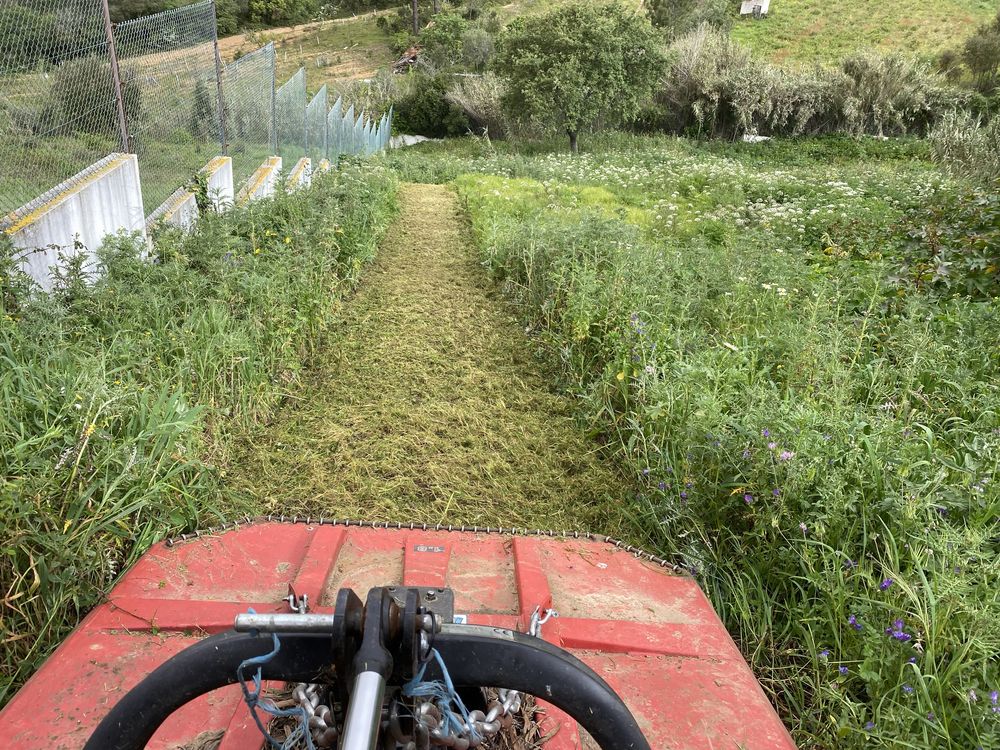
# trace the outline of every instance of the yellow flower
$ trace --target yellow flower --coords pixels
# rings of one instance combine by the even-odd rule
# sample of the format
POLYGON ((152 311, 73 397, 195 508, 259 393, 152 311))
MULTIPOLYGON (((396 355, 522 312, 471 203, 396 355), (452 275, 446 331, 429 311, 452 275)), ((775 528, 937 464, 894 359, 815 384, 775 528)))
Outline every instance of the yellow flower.
POLYGON ((291 243, 292 240, 290 236, 286 236, 284 239, 284 241, 286 245, 291 243))
POLYGON ((617 378, 619 381, 623 381, 625 377, 625 371, 621 371, 617 374, 617 378))

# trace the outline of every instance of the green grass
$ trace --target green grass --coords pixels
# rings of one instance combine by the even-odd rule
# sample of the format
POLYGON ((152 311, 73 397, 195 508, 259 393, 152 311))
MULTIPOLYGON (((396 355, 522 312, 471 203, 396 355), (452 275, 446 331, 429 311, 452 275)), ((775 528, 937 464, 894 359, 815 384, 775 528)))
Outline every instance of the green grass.
POLYGON ((9 264, 10 247, 0 247, 0 269, 6 282, 0 289, 0 514, 0 589, 2 593, 0 703, 27 678, 61 639, 154 539, 250 509, 225 488, 220 468, 242 437, 272 416, 280 401, 297 384, 305 362, 315 353, 337 313, 334 301, 353 286, 392 217, 397 182, 387 171, 367 162, 318 178, 313 188, 254 203, 223 216, 205 215, 191 236, 169 231, 158 237, 151 263, 144 243, 125 237, 107 241, 100 254, 106 273, 95 281, 71 263, 50 294, 30 294, 9 264))
POLYGON ((231 463, 229 483, 247 493, 252 504, 269 512, 389 521, 579 529, 599 526, 604 533, 620 534, 622 518, 616 511, 629 483, 598 459, 599 445, 587 439, 574 423, 572 403, 551 393, 535 355, 536 346, 504 305, 491 294, 454 194, 441 186, 405 185, 401 193, 399 219, 356 295, 344 303, 326 346, 300 393, 231 463))
POLYGON ((472 141, 426 146, 389 156, 404 179, 453 180, 470 214, 482 261, 515 301, 561 367, 560 383, 578 399, 581 415, 615 452, 639 489, 631 509, 634 532, 664 555, 679 556, 694 571, 802 748, 988 748, 1000 744, 1000 714, 990 691, 1000 690, 1000 595, 997 591, 1000 439, 1000 316, 994 297, 969 298, 924 283, 907 260, 917 253, 928 206, 964 198, 964 189, 925 160, 926 148, 917 141, 887 142, 830 139, 746 146, 616 136, 592 140, 580 159, 534 146, 529 154, 508 146, 496 151, 472 141))
POLYGON ((945 0, 933 3, 921 3, 908 0, 848 0, 844 2, 830 2, 823 0, 773 0, 767 19, 736 21, 732 37, 775 62, 795 64, 832 63, 866 46, 885 51, 901 51, 930 57, 947 48, 959 48, 978 26, 996 15, 998 5, 990 0, 945 0))

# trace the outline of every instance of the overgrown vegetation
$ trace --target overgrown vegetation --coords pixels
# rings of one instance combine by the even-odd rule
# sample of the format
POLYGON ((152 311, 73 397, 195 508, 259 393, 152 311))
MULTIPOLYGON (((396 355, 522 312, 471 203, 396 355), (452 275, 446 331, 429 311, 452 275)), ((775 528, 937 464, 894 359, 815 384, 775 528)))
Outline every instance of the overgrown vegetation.
POLYGON ((968 243, 997 221, 996 206, 935 170, 920 142, 838 139, 748 146, 618 137, 603 140, 578 159, 537 150, 536 156, 466 143, 429 146, 391 157, 403 176, 454 181, 470 212, 484 263, 524 310, 525 322, 545 342, 594 429, 602 431, 639 488, 631 507, 635 528, 657 550, 680 558, 697 576, 802 747, 987 748, 1000 743, 1000 673, 995 657, 1000 645, 997 467, 1000 460, 1000 380, 998 294, 994 237, 982 248, 968 243), (942 255, 970 258, 936 279, 925 272, 942 255))
POLYGON ((319 345, 336 312, 332 298, 350 288, 373 253, 393 212, 396 182, 385 170, 369 163, 349 165, 333 176, 316 176, 313 188, 202 218, 192 235, 162 232, 149 259, 144 244, 128 236, 109 240, 99 254, 103 275, 83 266, 84 255, 70 252, 50 294, 38 293, 17 270, 9 245, 2 246, 0 280, 0 506, 2 516, 0 582, 3 599, 0 639, 5 645, 0 682, 0 702, 28 676, 125 567, 159 537, 240 511, 222 481, 227 454, 236 440, 271 415, 319 345))

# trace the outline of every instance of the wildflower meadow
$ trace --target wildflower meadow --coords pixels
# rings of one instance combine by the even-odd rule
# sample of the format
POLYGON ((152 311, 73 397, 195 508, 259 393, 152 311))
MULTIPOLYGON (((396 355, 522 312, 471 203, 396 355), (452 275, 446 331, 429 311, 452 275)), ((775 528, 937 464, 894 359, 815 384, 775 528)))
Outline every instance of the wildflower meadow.
POLYGON ((958 206, 949 230, 966 237, 991 204, 984 194, 954 181, 931 164, 920 141, 806 140, 794 144, 715 144, 621 136, 609 138, 578 158, 541 149, 519 153, 469 141, 430 146, 390 157, 403 177, 452 181, 467 206, 483 263, 518 307, 539 345, 560 367, 561 385, 576 395, 582 416, 636 480, 630 512, 636 533, 646 544, 677 558, 697 577, 802 747, 985 748, 1000 747, 1000 630, 997 463, 1000 458, 1000 309, 995 301, 997 269, 988 262, 964 264, 956 242, 947 260, 915 256, 913 237, 936 231, 944 206, 958 206))

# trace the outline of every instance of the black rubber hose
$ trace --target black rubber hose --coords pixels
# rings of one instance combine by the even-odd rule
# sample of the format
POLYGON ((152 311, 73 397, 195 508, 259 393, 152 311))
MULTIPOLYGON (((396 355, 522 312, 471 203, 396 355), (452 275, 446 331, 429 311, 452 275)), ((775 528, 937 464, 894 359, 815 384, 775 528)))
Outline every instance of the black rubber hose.
MULTIPOLYGON (((598 675, 570 654, 539 639, 524 634, 470 627, 437 634, 434 645, 442 656, 456 687, 486 686, 513 689, 536 695, 568 713, 593 737, 602 750, 649 750, 648 744, 625 704, 598 675)), ((142 750, 160 725, 176 710, 198 696, 236 681, 236 669, 243 660, 271 652, 272 638, 227 632, 204 639, 167 661, 124 696, 98 726, 83 750, 142 750)), ((315 682, 331 660, 331 638, 324 635, 283 635, 280 652, 262 668, 263 679, 293 682, 315 682)))

